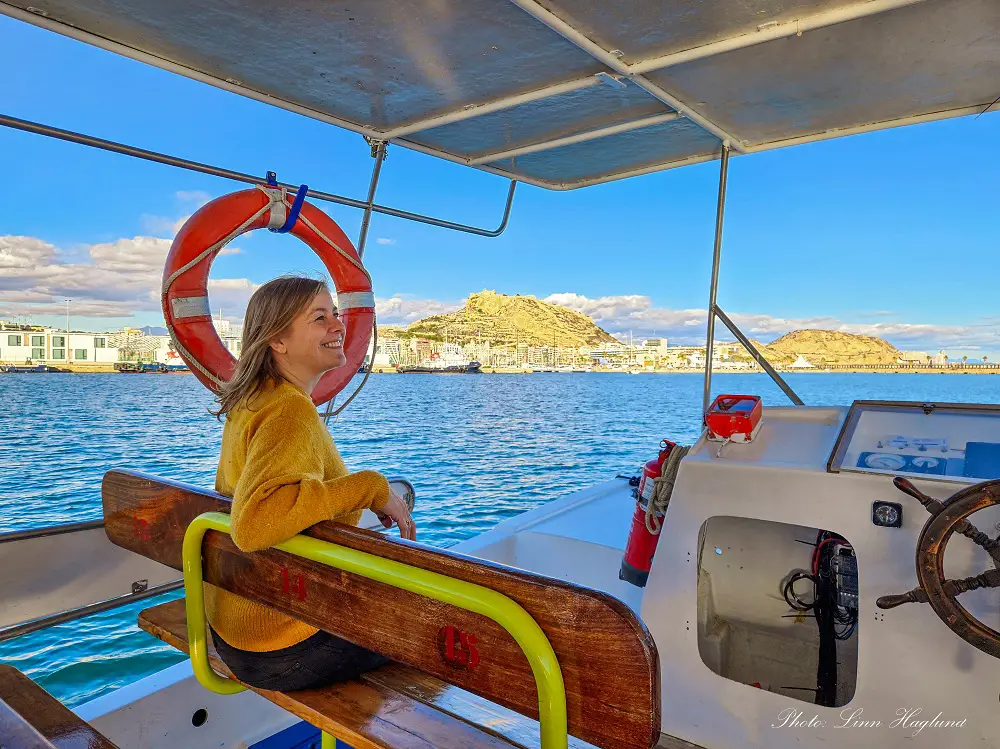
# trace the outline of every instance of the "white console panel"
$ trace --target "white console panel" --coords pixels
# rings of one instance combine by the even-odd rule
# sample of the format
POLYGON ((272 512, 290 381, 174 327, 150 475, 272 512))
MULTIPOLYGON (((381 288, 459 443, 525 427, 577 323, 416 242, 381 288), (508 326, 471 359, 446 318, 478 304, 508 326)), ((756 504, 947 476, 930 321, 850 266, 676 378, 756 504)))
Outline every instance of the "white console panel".
MULTIPOLYGON (((878 596, 905 592, 916 586, 914 559, 918 535, 929 516, 917 501, 895 490, 888 475, 827 472, 827 463, 848 410, 831 408, 765 408, 763 428, 754 443, 724 445, 700 440, 682 464, 641 606, 642 617, 656 641, 662 666, 663 731, 708 749, 794 749, 847 746, 863 749, 907 749, 948 746, 976 749, 996 746, 1000 663, 961 640, 924 604, 911 604, 883 612, 874 605, 878 596), (715 523, 710 548, 705 542, 705 522, 714 517, 747 518, 838 533, 853 545, 858 560, 859 605, 857 679, 853 699, 841 708, 826 708, 809 703, 811 696, 753 687, 718 675, 703 661, 698 636, 699 571, 701 554, 718 554, 711 568, 730 577, 718 590, 732 590, 742 574, 747 589, 763 590, 757 611, 751 596, 716 596, 714 607, 744 606, 748 625, 785 609, 774 561, 779 554, 746 537, 747 523, 715 523), (901 709, 920 709, 925 719, 942 712, 942 720, 966 720, 962 728, 915 730, 891 725, 901 709), (878 500, 900 503, 904 509, 901 528, 878 527, 872 521, 872 503, 878 500), (825 722, 825 727, 781 727, 781 716, 789 708, 825 722), (880 720, 879 728, 837 727, 857 708, 861 719, 880 720), (729 538, 721 538, 719 528, 741 528, 729 538)), ((945 569, 950 578, 982 573, 991 560, 965 538, 957 537, 948 546, 945 569)), ((994 628, 1000 628, 997 591, 979 590, 961 597, 969 612, 994 628)), ((914 484, 930 495, 943 500, 962 486, 914 477, 914 484)), ((809 548, 794 550, 794 528, 786 540, 789 569, 807 564, 809 548)), ((993 536, 1000 514, 995 508, 975 514, 973 522, 993 536)), ((780 632, 786 620, 776 622, 770 636, 780 632)))

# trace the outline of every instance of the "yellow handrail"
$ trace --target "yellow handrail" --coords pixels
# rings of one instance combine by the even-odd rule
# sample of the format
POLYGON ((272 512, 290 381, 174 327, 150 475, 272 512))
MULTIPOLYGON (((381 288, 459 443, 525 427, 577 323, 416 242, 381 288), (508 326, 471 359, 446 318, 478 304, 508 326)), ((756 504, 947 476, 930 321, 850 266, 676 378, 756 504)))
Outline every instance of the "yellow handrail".
MULTIPOLYGON (((531 616, 515 601, 494 590, 423 569, 302 535, 297 535, 273 548, 486 616, 502 626, 515 640, 526 656, 536 681, 539 702, 541 749, 568 749, 565 687, 558 660, 545 634, 531 616)), ((205 688, 223 694, 234 694, 246 688, 215 673, 208 662, 206 635, 201 551, 204 534, 210 529, 230 534, 230 515, 209 511, 195 518, 186 530, 182 550, 189 646, 194 675, 205 688)))

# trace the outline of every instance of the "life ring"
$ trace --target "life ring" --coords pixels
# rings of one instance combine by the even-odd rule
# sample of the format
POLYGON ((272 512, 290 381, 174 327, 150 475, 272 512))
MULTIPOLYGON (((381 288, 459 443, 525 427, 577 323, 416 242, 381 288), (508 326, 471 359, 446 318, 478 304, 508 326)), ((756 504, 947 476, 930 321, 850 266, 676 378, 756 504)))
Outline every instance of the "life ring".
POLYGON ((371 338, 375 312, 371 280, 350 240, 336 223, 322 211, 309 203, 296 200, 301 206, 297 216, 284 189, 262 186, 226 195, 209 202, 188 219, 175 237, 166 260, 161 298, 164 318, 177 351, 202 383, 213 392, 232 377, 236 360, 226 347, 213 326, 207 291, 209 271, 217 253, 238 235, 260 228, 281 228, 305 242, 322 260, 336 287, 338 309, 346 328, 343 348, 347 361, 345 366, 326 372, 312 393, 312 401, 318 405, 332 399, 358 371, 363 362, 371 338), (295 222, 287 229, 290 208, 295 222))

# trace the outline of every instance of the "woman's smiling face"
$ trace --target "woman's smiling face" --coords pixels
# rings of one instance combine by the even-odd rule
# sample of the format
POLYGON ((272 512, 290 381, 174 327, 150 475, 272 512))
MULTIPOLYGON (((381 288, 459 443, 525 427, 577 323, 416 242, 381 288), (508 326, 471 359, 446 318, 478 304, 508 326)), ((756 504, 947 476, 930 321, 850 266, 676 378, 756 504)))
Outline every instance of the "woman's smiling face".
POLYGON ((288 327, 272 344, 274 352, 288 368, 311 379, 329 370, 344 366, 347 360, 343 348, 345 328, 329 291, 323 289, 296 317, 288 327))

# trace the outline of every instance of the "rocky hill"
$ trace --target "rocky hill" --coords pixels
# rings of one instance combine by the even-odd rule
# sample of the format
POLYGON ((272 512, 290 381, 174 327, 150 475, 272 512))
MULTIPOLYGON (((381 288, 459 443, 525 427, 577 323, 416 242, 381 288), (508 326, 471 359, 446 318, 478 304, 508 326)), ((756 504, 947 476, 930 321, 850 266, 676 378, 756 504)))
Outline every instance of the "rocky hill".
POLYGON ((815 330, 798 330, 787 334, 767 345, 754 342, 769 361, 777 365, 792 364, 800 355, 817 367, 826 364, 895 364, 903 353, 881 338, 851 334, 837 331, 815 330))
POLYGON ((485 290, 469 296, 462 309, 452 313, 428 317, 411 324, 406 330, 406 334, 465 343, 481 340, 496 345, 511 345, 519 342, 535 346, 551 345, 562 347, 594 346, 616 340, 584 314, 539 300, 535 296, 507 295, 485 290))

